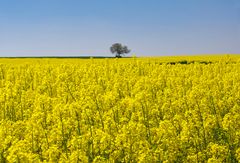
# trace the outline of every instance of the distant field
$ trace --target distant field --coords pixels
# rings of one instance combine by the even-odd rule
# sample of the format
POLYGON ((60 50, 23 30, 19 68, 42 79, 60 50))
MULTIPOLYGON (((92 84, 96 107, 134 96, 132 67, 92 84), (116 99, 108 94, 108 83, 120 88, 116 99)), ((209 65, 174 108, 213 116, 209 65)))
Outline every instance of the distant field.
POLYGON ((240 53, 238 56, 237 54, 233 55, 229 55, 225 54, 227 55, 209 55, 189 56, 172 56, 152 57, 128 57, 117 59, 114 57, 87 56, 81 57, 53 57, 55 56, 49 57, 0 57, 0 63, 8 64, 11 63, 15 63, 13 64, 20 63, 18 64, 23 63, 23 64, 28 63, 44 62, 51 63, 78 63, 82 61, 86 63, 91 62, 91 60, 97 60, 101 62, 107 60, 118 60, 118 62, 130 62, 134 59, 137 59, 138 61, 145 62, 157 62, 161 63, 174 62, 186 61, 190 64, 192 61, 199 62, 203 62, 203 61, 207 62, 212 61, 210 62, 227 61, 238 62, 240 59, 240 53))
POLYGON ((78 58, 0 58, 0 162, 165 162, 240 162, 240 55, 220 55, 218 56, 211 56, 135 58, 108 58, 100 59, 92 58, 88 59, 78 58))

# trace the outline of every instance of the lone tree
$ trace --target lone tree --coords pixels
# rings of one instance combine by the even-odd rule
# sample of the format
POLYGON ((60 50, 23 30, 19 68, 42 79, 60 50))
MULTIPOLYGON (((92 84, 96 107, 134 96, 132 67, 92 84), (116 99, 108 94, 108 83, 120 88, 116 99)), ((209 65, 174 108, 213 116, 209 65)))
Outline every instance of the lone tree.
POLYGON ((119 43, 116 43, 112 45, 110 49, 110 51, 114 54, 115 52, 115 56, 118 58, 121 58, 123 54, 126 54, 130 52, 132 50, 129 50, 127 46, 123 46, 123 45, 119 43))

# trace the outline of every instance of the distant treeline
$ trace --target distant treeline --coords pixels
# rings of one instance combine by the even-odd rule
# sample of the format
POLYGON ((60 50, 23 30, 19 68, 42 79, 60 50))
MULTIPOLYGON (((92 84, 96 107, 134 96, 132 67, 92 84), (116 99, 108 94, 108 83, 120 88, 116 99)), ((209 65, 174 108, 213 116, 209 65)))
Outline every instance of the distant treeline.
POLYGON ((180 64, 192 64, 196 63, 203 64, 211 64, 214 62, 208 61, 189 61, 183 60, 183 61, 169 62, 166 63, 169 64, 173 65, 180 64))
MULTIPOLYGON (((39 59, 43 58, 45 59, 49 58, 58 59, 71 59, 73 58, 76 59, 74 58, 79 59, 92 59, 90 58, 99 59, 110 58, 114 58, 116 57, 104 56, 25 56, 21 57, 0 57, 0 58, 15 59, 19 59, 24 58, 22 59, 27 58, 35 58, 39 59)), ((126 58, 128 58, 127 56, 126 58)))

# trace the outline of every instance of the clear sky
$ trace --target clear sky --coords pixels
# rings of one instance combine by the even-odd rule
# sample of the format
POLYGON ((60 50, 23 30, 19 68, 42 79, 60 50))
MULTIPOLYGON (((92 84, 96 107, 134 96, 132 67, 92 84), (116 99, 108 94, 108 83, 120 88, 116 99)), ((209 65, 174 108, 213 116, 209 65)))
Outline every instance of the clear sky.
POLYGON ((128 46, 136 56, 190 55, 198 54, 235 53, 240 53, 240 0, 0 0, 0 56, 57 56, 98 55, 111 56, 109 49, 112 44, 118 42, 128 46))

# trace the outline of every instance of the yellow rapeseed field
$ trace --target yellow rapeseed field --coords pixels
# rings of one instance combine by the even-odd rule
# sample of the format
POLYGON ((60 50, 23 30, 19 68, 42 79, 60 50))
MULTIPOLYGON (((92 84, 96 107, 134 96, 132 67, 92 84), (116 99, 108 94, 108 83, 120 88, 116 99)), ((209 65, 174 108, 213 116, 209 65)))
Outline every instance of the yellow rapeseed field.
POLYGON ((148 163, 161 162, 240 162, 240 56, 224 55, 226 56, 182 57, 176 57, 109 59, 0 59, 0 162, 116 162, 144 162, 148 163))

